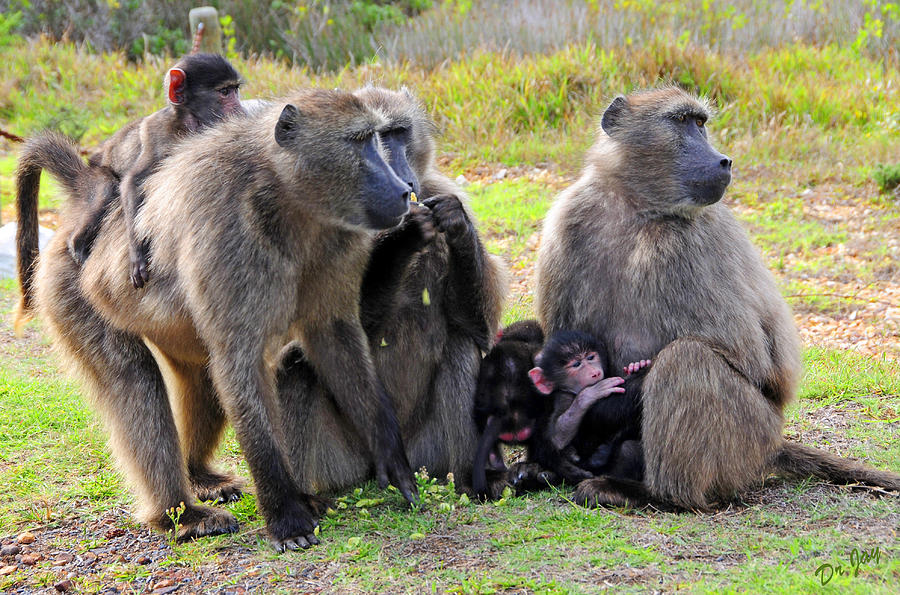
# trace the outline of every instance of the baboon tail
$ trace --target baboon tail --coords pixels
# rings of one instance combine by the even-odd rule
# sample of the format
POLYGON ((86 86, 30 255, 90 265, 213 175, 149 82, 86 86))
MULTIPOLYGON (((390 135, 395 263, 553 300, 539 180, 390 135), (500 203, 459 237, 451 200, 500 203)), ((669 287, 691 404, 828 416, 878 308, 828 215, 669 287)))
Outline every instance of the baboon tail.
POLYGON ((60 133, 45 132, 26 141, 19 159, 16 177, 17 185, 17 205, 18 217, 16 242, 18 273, 22 296, 19 302, 15 318, 15 327, 17 334, 28 319, 33 308, 33 279, 39 247, 38 200, 41 170, 45 169, 61 183, 71 196, 77 196, 77 181, 81 173, 87 166, 73 141, 60 133))
POLYGON ((814 477, 838 484, 846 484, 857 483, 900 491, 900 475, 889 471, 878 470, 848 459, 811 447, 788 441, 784 441, 782 448, 775 457, 775 470, 778 474, 794 477, 814 477))

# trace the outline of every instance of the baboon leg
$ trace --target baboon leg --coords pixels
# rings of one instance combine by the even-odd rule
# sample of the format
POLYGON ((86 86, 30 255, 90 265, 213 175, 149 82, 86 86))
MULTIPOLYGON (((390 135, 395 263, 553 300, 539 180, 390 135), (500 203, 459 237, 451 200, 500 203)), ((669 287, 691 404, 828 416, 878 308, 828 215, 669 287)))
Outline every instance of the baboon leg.
POLYGON ((266 370, 261 329, 244 327, 235 332, 221 332, 225 340, 211 345, 209 370, 222 406, 231 422, 255 483, 257 500, 264 516, 273 545, 279 550, 304 548, 319 542, 314 533, 317 521, 313 503, 307 495, 300 492, 293 480, 278 432, 278 410, 274 382, 269 379, 266 370))
POLYGON ((363 482, 373 473, 363 438, 348 433, 347 424, 340 415, 334 403, 297 344, 291 344, 282 351, 276 377, 278 397, 283 429, 285 436, 290 467, 295 480, 302 491, 314 493, 338 490, 363 482))
POLYGON ((584 480, 578 484, 572 497, 574 502, 583 506, 590 507, 608 506, 617 507, 628 507, 632 508, 645 506, 654 500, 642 482, 613 476, 603 476, 584 480))
POLYGON ((172 373, 169 379, 169 387, 174 396, 171 400, 188 470, 188 478, 193 492, 200 501, 219 503, 238 501, 242 494, 243 482, 236 476, 216 470, 212 465, 214 453, 221 440, 226 423, 225 414, 220 405, 210 378, 204 366, 165 358, 172 373))
POLYGON ((64 356, 85 380, 93 401, 101 411, 110 433, 113 453, 138 493, 141 519, 163 530, 174 528, 167 511, 183 503, 185 508, 178 519, 180 539, 237 531, 237 521, 228 511, 196 505, 190 492, 176 428, 162 376, 154 358, 140 337, 114 329, 95 311, 81 294, 77 282, 77 267, 66 251, 64 241, 61 237, 44 268, 39 298, 43 306, 43 314, 64 356))
POLYGON ((645 458, 645 484, 653 497, 686 509, 706 509, 709 499, 720 500, 732 498, 734 494, 764 479, 767 463, 782 444, 783 415, 744 376, 731 367, 724 357, 704 343, 690 339, 680 339, 669 344, 657 355, 644 383, 642 433, 645 458))
MULTIPOLYGON (((422 424, 404 433, 411 436, 406 446, 412 468, 416 469, 425 466, 431 476, 441 479, 449 472, 453 472, 455 484, 460 487, 471 485, 472 468, 479 436, 472 421, 472 413, 475 389, 481 357, 472 340, 451 336, 446 343, 441 364, 438 368, 431 388, 429 413, 422 424)), ((417 422, 422 420, 414 418, 410 421, 417 422)))

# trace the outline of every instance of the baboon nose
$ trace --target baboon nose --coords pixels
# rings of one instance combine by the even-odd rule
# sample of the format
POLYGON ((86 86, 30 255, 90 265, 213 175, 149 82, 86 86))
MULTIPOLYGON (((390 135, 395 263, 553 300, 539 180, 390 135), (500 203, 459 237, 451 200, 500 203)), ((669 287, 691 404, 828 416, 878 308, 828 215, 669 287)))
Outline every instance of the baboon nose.
POLYGON ((732 165, 732 160, 729 158, 725 157, 720 160, 720 164, 723 168, 728 169, 730 170, 732 165))

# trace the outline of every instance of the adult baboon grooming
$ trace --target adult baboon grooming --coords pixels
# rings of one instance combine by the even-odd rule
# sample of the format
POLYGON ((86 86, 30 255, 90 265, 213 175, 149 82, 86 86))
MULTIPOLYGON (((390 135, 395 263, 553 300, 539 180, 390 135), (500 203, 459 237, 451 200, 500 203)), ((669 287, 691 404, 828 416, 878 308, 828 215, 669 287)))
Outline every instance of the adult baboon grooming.
MULTIPOLYGON (((480 242, 462 190, 435 169, 434 126, 411 93, 367 86, 356 92, 357 97, 386 118, 388 124, 379 132, 393 168, 415 188, 423 202, 418 215, 430 219, 437 232, 433 240, 416 252, 404 247, 403 236, 409 233, 408 223, 379 234, 361 295, 361 316, 369 338, 376 370, 394 400, 407 455, 414 468, 425 466, 434 477, 453 471, 459 485, 469 482, 477 437, 471 414, 482 349, 486 351, 497 328, 505 290, 504 270, 496 258, 487 253, 480 242)), ((361 440, 308 368, 302 351, 292 346, 284 355, 278 377, 279 395, 284 406, 285 427, 295 473, 303 488, 316 491, 341 489, 368 478, 371 472, 361 453, 361 440)))
MULTIPOLYGON (((183 537, 233 531, 237 523, 229 512, 192 503, 182 447, 190 453, 195 444, 181 444, 158 366, 144 339, 170 364, 176 380, 170 384, 185 436, 209 443, 204 408, 217 399, 234 428, 256 484, 257 496, 272 540, 278 548, 305 547, 317 541, 313 534, 318 501, 302 492, 293 479, 277 433, 274 382, 266 357, 292 337, 298 337, 316 374, 330 388, 338 408, 362 438, 364 456, 374 458, 377 479, 394 484, 410 500, 416 490, 390 400, 374 371, 359 317, 359 291, 373 235, 365 227, 380 229, 397 224, 408 208, 409 186, 395 175, 381 155, 375 132, 385 121, 351 94, 335 91, 308 90, 295 93, 290 102, 226 122, 188 140, 145 183, 146 202, 136 223, 137 238, 151 243, 155 273, 143 292, 133 292, 125 267, 128 257, 120 208, 105 219, 90 259, 80 268, 69 255, 65 239, 74 219, 68 216, 40 260, 36 279, 37 305, 63 354, 85 379, 108 424, 115 453, 143 498, 145 519, 159 528, 172 526, 164 511, 183 502, 188 506, 181 519, 183 537)), ((19 208, 28 222, 37 205, 20 201, 19 208)), ((71 171, 86 166, 73 152, 68 157, 71 171)), ((33 254, 34 247, 19 245, 19 249, 33 254)))
POLYGON ((758 254, 726 206, 718 203, 731 179, 731 160, 708 145, 705 127, 710 112, 705 104, 676 88, 665 88, 616 98, 603 114, 598 141, 589 152, 581 178, 559 196, 546 218, 538 262, 537 311, 547 333, 574 328, 592 333, 606 343, 614 370, 630 362, 650 358, 654 362, 644 381, 642 433, 646 465, 644 483, 597 478, 580 483, 575 496, 579 502, 605 504, 641 503, 648 498, 689 509, 706 509, 711 502, 730 498, 763 479, 768 471, 825 478, 838 482, 860 481, 900 489, 900 475, 873 470, 817 450, 783 440, 783 407, 794 397, 800 366, 798 337, 788 308, 758 254))

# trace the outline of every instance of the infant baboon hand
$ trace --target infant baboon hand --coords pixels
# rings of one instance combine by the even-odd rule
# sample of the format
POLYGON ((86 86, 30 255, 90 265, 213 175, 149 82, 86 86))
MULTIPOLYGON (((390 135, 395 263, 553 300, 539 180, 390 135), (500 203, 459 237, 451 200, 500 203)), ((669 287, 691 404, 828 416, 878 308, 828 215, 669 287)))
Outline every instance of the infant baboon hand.
POLYGON ((634 373, 650 365, 652 360, 647 360, 642 360, 635 362, 633 362, 624 367, 623 369, 626 376, 634 373))
POLYGON ((621 386, 624 382, 623 377, 608 377, 593 385, 586 387, 578 394, 577 398, 591 403, 616 393, 624 393, 625 389, 621 386))
POLYGON ((471 226, 462 204, 457 196, 448 194, 431 197, 422 203, 431 210, 435 222, 439 231, 445 233, 450 241, 468 236, 471 226))

